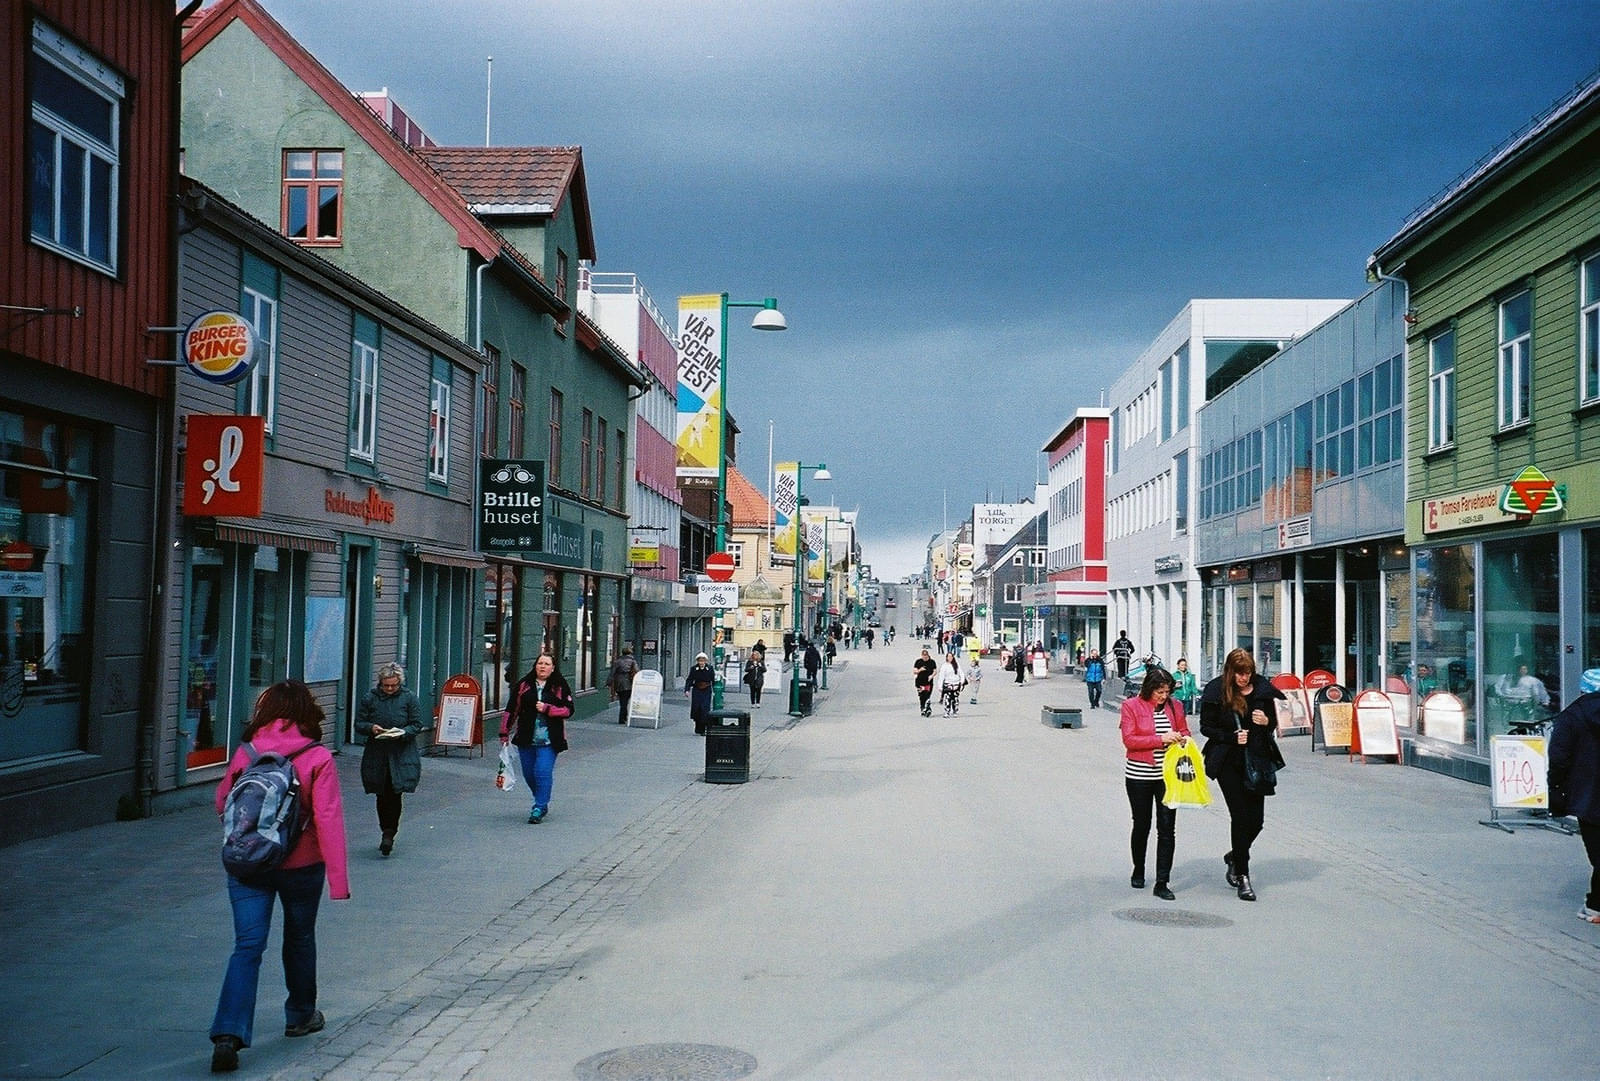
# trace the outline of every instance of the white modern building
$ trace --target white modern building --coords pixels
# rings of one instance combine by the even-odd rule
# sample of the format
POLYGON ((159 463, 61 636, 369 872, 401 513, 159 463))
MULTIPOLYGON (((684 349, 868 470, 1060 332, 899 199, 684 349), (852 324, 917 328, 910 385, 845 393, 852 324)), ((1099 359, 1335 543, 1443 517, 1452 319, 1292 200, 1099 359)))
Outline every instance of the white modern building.
MULTIPOLYGON (((1294 339, 1329 318, 1349 302, 1336 299, 1192 299, 1113 384, 1108 404, 1112 411, 1107 465, 1106 504, 1108 635, 1126 629, 1139 656, 1154 652, 1171 665, 1181 656, 1200 658, 1201 638, 1200 582, 1195 559, 1198 496, 1198 411, 1203 404, 1259 366, 1294 339)), ((1202 669, 1203 680, 1216 674, 1202 669)))

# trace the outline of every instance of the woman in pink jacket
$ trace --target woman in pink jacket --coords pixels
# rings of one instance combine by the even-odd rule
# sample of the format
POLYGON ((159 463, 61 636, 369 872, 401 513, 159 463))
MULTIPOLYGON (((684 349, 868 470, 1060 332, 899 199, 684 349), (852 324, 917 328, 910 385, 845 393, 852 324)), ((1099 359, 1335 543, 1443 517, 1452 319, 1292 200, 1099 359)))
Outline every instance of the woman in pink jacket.
POLYGON ((285 1037, 300 1037, 322 1030, 325 1016, 317 1009, 315 919, 326 879, 332 900, 350 899, 341 793, 334 758, 321 744, 324 713, 305 684, 290 679, 264 690, 215 796, 219 816, 236 779, 252 762, 244 743, 252 744, 258 752, 297 753, 291 761, 301 786, 301 801, 311 814, 297 843, 279 867, 247 882, 229 875, 228 887, 235 928, 235 946, 226 971, 211 1029, 213 1073, 236 1070, 240 1048, 251 1046, 260 965, 271 923, 274 898, 281 902, 284 914, 283 959, 287 991, 285 1037))
POLYGON ((1139 695, 1122 702, 1120 729, 1126 752, 1124 779, 1132 813, 1131 849, 1133 865, 1131 885, 1135 890, 1145 888, 1145 860, 1153 810, 1158 834, 1154 896, 1164 900, 1176 900, 1168 884, 1175 850, 1176 811, 1162 804, 1165 788, 1163 777, 1164 758, 1168 745, 1185 742, 1190 735, 1182 705, 1170 697, 1175 682, 1171 674, 1157 665, 1148 666, 1139 695))

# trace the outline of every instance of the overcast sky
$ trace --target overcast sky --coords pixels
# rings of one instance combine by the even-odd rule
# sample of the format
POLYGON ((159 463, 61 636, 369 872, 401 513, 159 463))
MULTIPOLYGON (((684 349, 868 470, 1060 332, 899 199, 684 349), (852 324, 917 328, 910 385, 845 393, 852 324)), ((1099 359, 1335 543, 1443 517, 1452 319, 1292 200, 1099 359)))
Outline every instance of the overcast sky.
POLYGON ((928 537, 984 499, 1011 499, 1044 474, 1039 448, 1080 406, 1090 405, 1192 297, 1358 297, 1366 258, 1418 207, 1600 66, 1595 0, 1308 0, 1239 2, 852 0, 459 0, 262 0, 269 11, 352 90, 386 88, 441 143, 483 144, 486 56, 493 55, 493 142, 583 146, 600 271, 633 271, 673 319, 679 294, 726 291, 737 301, 777 296, 790 331, 763 335, 731 320, 728 402, 743 431, 740 466, 764 491, 769 421, 779 457, 827 463, 836 480, 817 486, 817 499, 857 508, 866 557, 884 578, 916 570, 928 537))

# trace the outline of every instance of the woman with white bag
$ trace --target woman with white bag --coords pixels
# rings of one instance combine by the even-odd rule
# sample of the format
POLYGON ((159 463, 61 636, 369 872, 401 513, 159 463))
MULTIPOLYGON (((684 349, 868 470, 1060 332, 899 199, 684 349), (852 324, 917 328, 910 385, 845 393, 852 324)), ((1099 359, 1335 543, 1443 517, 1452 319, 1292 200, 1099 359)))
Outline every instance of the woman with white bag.
POLYGON ((1145 888, 1145 862, 1153 811, 1157 833, 1156 870, 1153 895, 1165 901, 1177 899, 1168 885, 1175 851, 1176 810, 1165 805, 1164 761, 1168 746, 1185 743, 1191 737, 1182 705, 1170 697, 1175 682, 1170 672, 1153 664, 1146 669, 1139 695, 1124 700, 1121 707, 1121 734, 1126 751, 1124 778, 1132 815, 1131 849, 1133 868, 1130 884, 1135 890, 1145 888))

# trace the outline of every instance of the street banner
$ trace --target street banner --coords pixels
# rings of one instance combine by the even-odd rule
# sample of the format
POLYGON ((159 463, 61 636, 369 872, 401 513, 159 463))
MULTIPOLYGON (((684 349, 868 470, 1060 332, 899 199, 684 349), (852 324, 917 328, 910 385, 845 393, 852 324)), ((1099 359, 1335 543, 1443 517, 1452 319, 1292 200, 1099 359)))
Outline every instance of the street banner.
POLYGON ((824 558, 825 540, 824 532, 827 527, 826 518, 802 514, 805 527, 804 534, 807 546, 806 575, 807 581, 822 584, 825 579, 823 562, 824 558))
POLYGON ((797 462, 782 462, 775 465, 773 488, 773 512, 774 532, 770 546, 770 560, 773 565, 793 566, 796 549, 796 530, 798 514, 799 484, 797 462))
POLYGON ((679 297, 677 416, 677 475, 680 485, 714 485, 719 474, 723 420, 721 396, 722 354, 720 293, 679 297))

